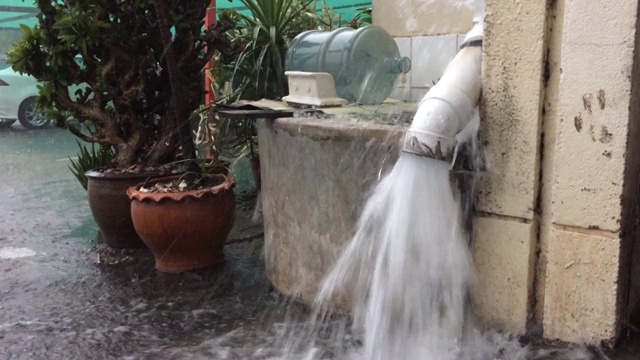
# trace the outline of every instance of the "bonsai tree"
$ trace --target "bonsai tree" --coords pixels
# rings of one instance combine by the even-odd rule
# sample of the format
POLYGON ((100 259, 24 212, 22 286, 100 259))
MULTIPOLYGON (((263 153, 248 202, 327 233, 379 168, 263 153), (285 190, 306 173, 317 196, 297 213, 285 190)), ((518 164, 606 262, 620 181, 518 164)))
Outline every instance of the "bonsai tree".
POLYGON ((114 150, 113 164, 119 169, 141 169, 158 166, 175 161, 181 157, 193 158, 193 145, 188 121, 189 115, 199 107, 204 97, 203 70, 214 54, 219 54, 226 62, 233 53, 233 47, 224 33, 235 25, 228 21, 222 21, 208 29, 203 29, 204 19, 209 0, 146 0, 124 1, 100 0, 35 0, 40 12, 37 25, 33 29, 23 25, 24 36, 9 52, 8 60, 15 70, 33 76, 42 83, 38 104, 53 117, 57 125, 65 127, 81 139, 114 150))

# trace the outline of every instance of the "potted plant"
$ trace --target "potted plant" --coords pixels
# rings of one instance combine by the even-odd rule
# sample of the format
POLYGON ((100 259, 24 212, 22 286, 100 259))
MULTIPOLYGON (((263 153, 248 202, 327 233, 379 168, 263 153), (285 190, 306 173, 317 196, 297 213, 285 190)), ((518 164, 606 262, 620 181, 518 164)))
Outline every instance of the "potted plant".
POLYGON ((104 242, 113 247, 134 247, 142 244, 132 224, 126 189, 153 176, 197 171, 188 117, 203 102, 203 69, 214 54, 219 53, 224 57, 230 48, 224 33, 232 24, 223 21, 203 31, 203 21, 209 0, 182 1, 178 0, 159 0, 124 1, 88 0, 62 1, 35 0, 39 11, 37 25, 32 28, 23 26, 24 36, 9 52, 8 60, 15 70, 32 75, 42 83, 38 103, 58 125, 67 128, 82 140, 113 151, 112 165, 87 172, 89 204, 104 242), (180 74, 179 79, 171 79, 168 63, 169 55, 166 49, 171 49, 175 72, 180 74), (180 91, 182 102, 174 104, 175 91, 180 91), (163 19, 157 5, 167 11, 163 19))
MULTIPOLYGON (((180 176, 172 176, 153 179, 129 188, 127 193, 131 201, 131 211, 134 227, 154 255, 156 269, 163 272, 178 273, 210 266, 224 261, 223 248, 234 221, 235 207, 235 197, 232 190, 235 186, 235 178, 228 176, 230 163, 222 158, 220 151, 229 140, 219 129, 219 122, 211 106, 198 110, 197 129, 194 134, 198 163, 200 167, 198 174, 187 172, 180 176), (198 224, 184 227, 183 224, 198 224)), ((179 97, 174 103, 180 102, 179 97)))

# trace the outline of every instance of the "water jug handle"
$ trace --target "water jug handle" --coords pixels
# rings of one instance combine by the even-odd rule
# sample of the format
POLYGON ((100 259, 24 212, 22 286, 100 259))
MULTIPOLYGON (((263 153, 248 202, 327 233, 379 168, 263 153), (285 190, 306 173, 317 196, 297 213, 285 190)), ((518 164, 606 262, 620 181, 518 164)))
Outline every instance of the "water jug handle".
POLYGON ((411 60, 407 57, 398 57, 391 59, 385 59, 384 63, 386 68, 388 72, 393 73, 401 73, 405 74, 409 72, 411 68, 411 60))

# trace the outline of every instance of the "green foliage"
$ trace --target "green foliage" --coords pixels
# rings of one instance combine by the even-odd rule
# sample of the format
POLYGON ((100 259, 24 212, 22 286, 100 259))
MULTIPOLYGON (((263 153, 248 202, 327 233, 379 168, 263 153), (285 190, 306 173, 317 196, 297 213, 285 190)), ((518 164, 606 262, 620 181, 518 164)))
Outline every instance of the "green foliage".
POLYGON ((198 115, 199 119, 195 139, 199 161, 203 165, 220 162, 218 160, 228 161, 232 162, 231 167, 244 156, 254 155, 258 152, 257 131, 254 120, 223 120, 218 117, 215 108, 208 107, 204 107, 199 110, 198 115))
POLYGON ((251 13, 250 17, 232 10, 223 11, 220 15, 220 20, 228 20, 236 25, 235 30, 227 32, 228 40, 243 50, 230 62, 218 61, 215 71, 219 86, 217 94, 225 94, 226 87, 226 96, 219 97, 219 101, 242 99, 279 98, 287 94, 286 79, 284 72, 284 58, 289 42, 306 27, 314 28, 318 25, 315 20, 308 15, 310 0, 239 0, 251 13))
POLYGON ((360 27, 365 25, 372 24, 372 9, 373 8, 370 7, 366 8, 362 8, 358 9, 356 14, 353 19, 349 22, 349 26, 356 29, 360 27))
POLYGON ((317 0, 314 0, 312 6, 315 11, 313 14, 318 24, 317 30, 327 31, 331 31, 341 27, 346 26, 343 22, 341 14, 334 12, 332 8, 328 7, 326 0, 321 0, 322 7, 317 11, 317 0))
POLYGON ((284 72, 284 59, 290 42, 302 32, 311 30, 330 31, 346 26, 356 28, 371 23, 371 8, 361 8, 352 20, 346 22, 328 6, 325 0, 233 0, 240 2, 250 11, 250 15, 245 15, 233 10, 225 10, 220 13, 220 20, 235 24, 232 30, 226 32, 227 41, 240 51, 234 57, 218 58, 212 71, 214 75, 213 90, 216 94, 218 103, 227 103, 242 99, 250 100, 267 99, 277 99, 287 94, 287 82, 284 72))
MULTIPOLYGON (((371 8, 361 9, 353 20, 345 22, 327 6, 326 0, 322 0, 319 12, 319 0, 237 0, 250 10, 250 16, 231 10, 222 11, 220 19, 235 24, 234 29, 225 33, 229 42, 241 51, 231 60, 217 59, 212 76, 214 80, 212 84, 214 92, 217 96, 217 102, 223 104, 240 100, 278 99, 288 93, 287 80, 284 74, 284 61, 287 49, 292 40, 302 32, 311 30, 330 31, 343 26, 358 27, 371 21, 371 8)), ((219 144, 217 149, 222 156, 232 159, 238 159, 247 155, 254 155, 258 151, 256 133, 255 120, 216 120, 217 135, 225 140, 219 144)))
POLYGON ((233 165, 242 158, 248 156, 255 156, 258 152, 257 130, 255 120, 251 119, 246 119, 242 120, 227 120, 219 121, 219 127, 218 132, 222 139, 226 139, 219 145, 220 154, 226 158, 230 159, 234 159, 233 165))
MULTIPOLYGON (((179 151, 180 143, 176 128, 176 114, 173 110, 172 88, 169 80, 168 67, 153 0, 114 1, 110 0, 35 0, 40 13, 35 27, 22 26, 23 38, 8 52, 8 60, 15 70, 34 76, 41 82, 39 104, 61 125, 68 128, 82 140, 113 148, 115 152, 115 164, 123 169, 135 164, 155 166, 174 161, 179 151), (88 128, 72 125, 77 122, 91 124, 90 131, 82 130, 88 128)), ((171 45, 175 54, 181 81, 185 112, 191 113, 202 103, 204 95, 203 69, 214 54, 229 54, 228 41, 224 33, 229 23, 222 22, 203 32, 204 17, 210 0, 163 0, 169 10, 168 25, 172 30, 171 45)))
POLYGON ((114 158, 114 152, 112 148, 105 148, 97 146, 93 144, 86 146, 77 141, 76 140, 79 150, 76 160, 69 158, 71 164, 69 168, 73 174, 83 187, 87 191, 87 178, 84 174, 90 170, 106 166, 111 164, 114 158))

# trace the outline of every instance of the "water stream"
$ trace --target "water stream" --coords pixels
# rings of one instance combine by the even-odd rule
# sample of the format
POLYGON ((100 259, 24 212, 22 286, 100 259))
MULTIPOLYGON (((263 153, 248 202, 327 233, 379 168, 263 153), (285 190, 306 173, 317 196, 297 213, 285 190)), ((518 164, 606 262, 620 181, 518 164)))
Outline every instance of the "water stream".
POLYGON ((353 308, 353 330, 363 338, 361 358, 373 360, 396 359, 444 359, 460 349, 464 324, 464 313, 468 286, 474 279, 466 235, 461 226, 460 209, 450 183, 449 164, 408 154, 402 154, 391 173, 380 183, 366 205, 355 236, 324 283, 315 306, 314 325, 321 323, 330 313, 330 302, 336 292, 348 289, 353 308))

